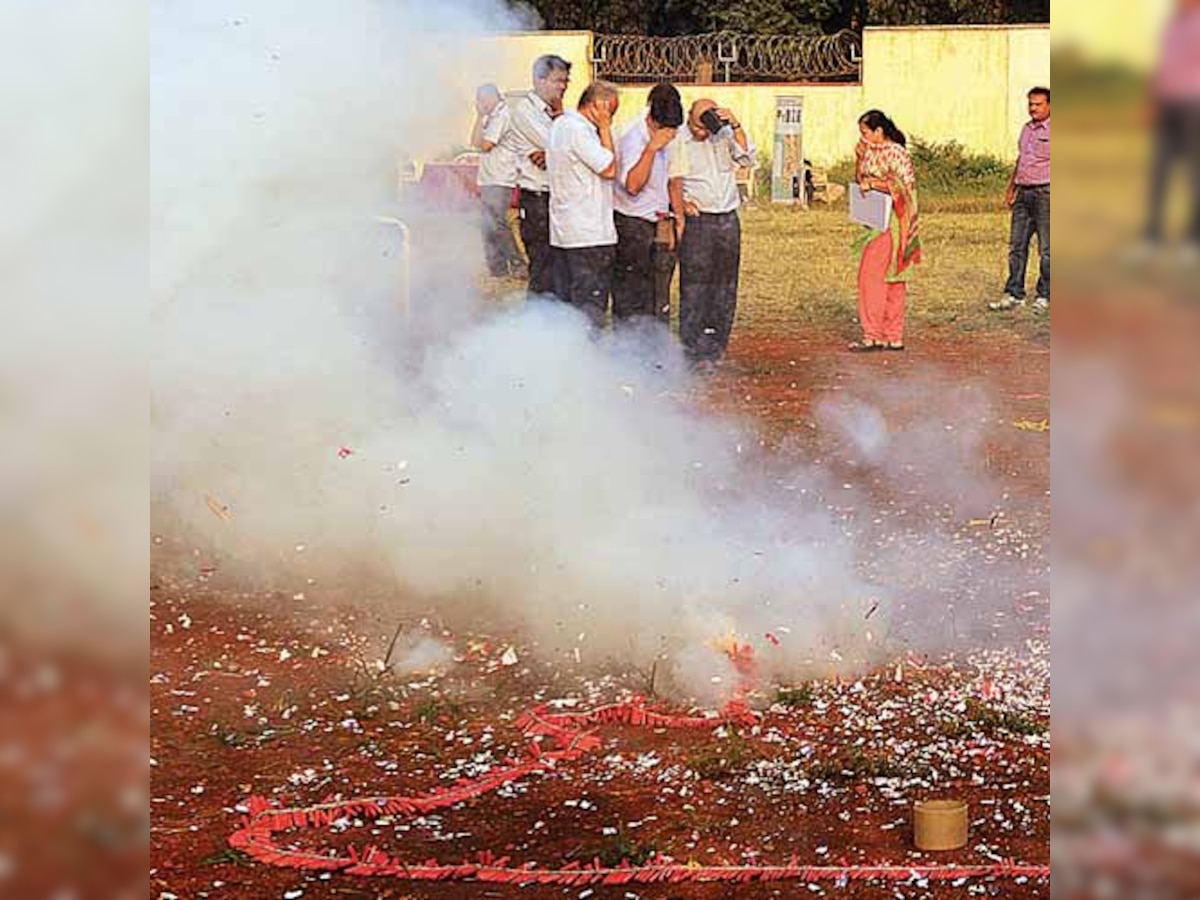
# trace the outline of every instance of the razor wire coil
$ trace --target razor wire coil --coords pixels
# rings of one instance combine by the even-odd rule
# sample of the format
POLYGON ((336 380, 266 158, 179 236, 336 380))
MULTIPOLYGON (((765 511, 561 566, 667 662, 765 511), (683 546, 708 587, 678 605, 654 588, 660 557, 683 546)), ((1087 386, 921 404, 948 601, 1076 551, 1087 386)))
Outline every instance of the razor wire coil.
POLYGON ((725 31, 678 37, 650 37, 626 34, 595 34, 593 54, 596 76, 614 82, 650 82, 669 81, 683 83, 834 81, 856 80, 860 74, 861 38, 856 32, 845 30, 831 35, 756 35, 725 31))

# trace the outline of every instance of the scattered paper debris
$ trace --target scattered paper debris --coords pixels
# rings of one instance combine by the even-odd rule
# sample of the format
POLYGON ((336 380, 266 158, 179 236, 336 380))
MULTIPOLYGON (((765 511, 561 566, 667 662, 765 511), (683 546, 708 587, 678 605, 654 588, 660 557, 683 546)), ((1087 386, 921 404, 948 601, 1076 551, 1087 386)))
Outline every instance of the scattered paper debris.
POLYGON ((211 512, 219 518, 226 521, 231 520, 231 511, 228 505, 221 502, 210 494, 205 494, 205 500, 206 504, 211 512))

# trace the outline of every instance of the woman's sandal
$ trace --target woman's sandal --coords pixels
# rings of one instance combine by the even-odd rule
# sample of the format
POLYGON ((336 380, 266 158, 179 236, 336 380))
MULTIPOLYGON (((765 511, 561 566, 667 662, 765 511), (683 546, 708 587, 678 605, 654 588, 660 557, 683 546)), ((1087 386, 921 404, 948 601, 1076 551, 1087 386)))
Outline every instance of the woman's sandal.
POLYGON ((848 345, 848 351, 857 353, 882 351, 888 346, 880 342, 863 340, 854 342, 848 345))
POLYGON ((904 351, 906 346, 902 343, 888 343, 883 345, 882 344, 882 348, 889 351, 904 351))

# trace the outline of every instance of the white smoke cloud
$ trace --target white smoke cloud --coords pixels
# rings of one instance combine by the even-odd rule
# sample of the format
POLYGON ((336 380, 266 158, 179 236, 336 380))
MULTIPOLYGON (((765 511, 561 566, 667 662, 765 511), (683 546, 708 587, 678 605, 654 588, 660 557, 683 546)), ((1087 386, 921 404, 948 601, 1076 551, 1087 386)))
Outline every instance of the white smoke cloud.
POLYGON ((998 481, 987 470, 985 440, 997 421, 992 402, 983 384, 954 380, 931 369, 898 378, 853 381, 843 395, 819 401, 816 408, 816 421, 835 441, 836 448, 854 465, 870 475, 879 476, 896 485, 918 486, 923 497, 949 506, 966 515, 988 514, 1003 494, 998 481))
POLYGON ((144 626, 146 500, 145 337, 145 107, 144 16, 133 3, 96 4, 69 2, 34 11, 9 5, 0 13, 0 26, 15 39, 0 64, 4 95, 0 118, 6 138, 2 152, 5 202, 0 213, 0 261, 6 302, 4 326, 0 332, 0 588, 10 600, 0 612, 0 627, 15 627, 23 634, 85 641, 104 648, 107 639, 144 626))
MULTIPOLYGON (((829 480, 821 470, 748 463, 744 450, 758 441, 743 425, 697 412, 687 396, 692 385, 670 337, 655 329, 594 340, 576 312, 552 303, 488 306, 473 285, 481 262, 478 233, 464 218, 394 203, 389 178, 397 153, 424 154, 460 141, 471 85, 491 78, 489 59, 467 39, 507 21, 479 5, 425 7, 351 2, 336 5, 261 3, 245 14, 232 7, 159 5, 155 25, 153 500, 156 530, 206 546, 229 572, 279 586, 400 586, 396 603, 434 604, 448 623, 477 623, 484 615, 524 631, 547 653, 569 654, 598 667, 616 658, 644 663, 667 646, 683 654, 674 676, 697 696, 713 676, 706 641, 733 632, 757 646, 764 674, 862 666, 886 653, 890 589, 869 582, 854 535, 822 499, 829 480), (398 316, 395 245, 379 214, 399 215, 413 230, 411 319, 398 316)), ((880 449, 879 415, 864 412, 880 449)))
POLYGON ((453 662, 453 650, 448 644, 430 637, 410 634, 398 641, 394 649, 394 659, 388 662, 390 669, 401 674, 422 673, 447 668, 453 662))

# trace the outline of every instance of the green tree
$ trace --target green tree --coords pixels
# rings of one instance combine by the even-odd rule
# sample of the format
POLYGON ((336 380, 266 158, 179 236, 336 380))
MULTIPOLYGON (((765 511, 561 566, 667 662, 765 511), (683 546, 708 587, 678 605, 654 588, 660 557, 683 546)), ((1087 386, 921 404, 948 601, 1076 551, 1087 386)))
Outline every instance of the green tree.
POLYGON ((720 5, 714 7, 711 14, 715 28, 758 34, 793 34, 821 31, 842 12, 843 0, 719 0, 720 5))
POLYGON ((819 30, 827 33, 846 28, 858 30, 867 25, 994 24, 1017 22, 1050 22, 1050 0, 648 0, 528 0, 541 17, 545 28, 555 30, 588 29, 603 33, 632 33, 661 36, 684 35, 723 29, 752 33, 800 33, 819 30))
POLYGON ((974 24, 997 24, 1021 22, 1050 22, 1050 0, 868 0, 867 25, 974 24))

